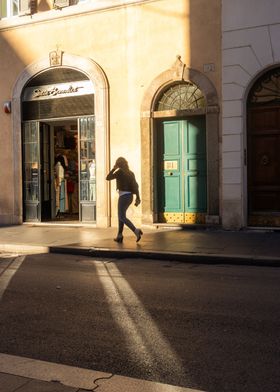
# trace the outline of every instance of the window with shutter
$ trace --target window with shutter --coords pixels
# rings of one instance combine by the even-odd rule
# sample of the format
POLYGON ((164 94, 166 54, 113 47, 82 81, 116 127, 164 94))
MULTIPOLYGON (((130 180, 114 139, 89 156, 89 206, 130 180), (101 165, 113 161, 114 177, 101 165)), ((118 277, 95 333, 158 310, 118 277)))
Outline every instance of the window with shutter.
POLYGON ((21 0, 0 0, 1 7, 0 10, 0 19, 13 17, 14 16, 18 15, 19 11, 19 1, 21 0))
POLYGON ((2 2, 1 0, 1 18, 4 18, 8 16, 8 6, 7 1, 3 0, 2 2))
POLYGON ((36 12, 36 0, 20 0, 19 5, 19 14, 20 16, 34 14, 32 13, 36 12))
POLYGON ((61 8, 66 7, 70 5, 70 0, 54 0, 53 4, 54 8, 61 8))

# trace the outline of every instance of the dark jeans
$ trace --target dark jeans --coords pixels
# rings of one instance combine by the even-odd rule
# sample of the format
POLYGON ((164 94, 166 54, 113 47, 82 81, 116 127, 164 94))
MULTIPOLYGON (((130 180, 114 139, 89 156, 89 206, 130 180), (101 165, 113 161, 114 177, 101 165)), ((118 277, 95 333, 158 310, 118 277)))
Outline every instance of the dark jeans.
POLYGON ((133 224, 126 216, 126 212, 133 200, 133 195, 131 192, 130 194, 126 194, 119 196, 118 203, 118 216, 119 224, 118 235, 122 235, 123 229, 125 224, 134 232, 136 228, 133 224))

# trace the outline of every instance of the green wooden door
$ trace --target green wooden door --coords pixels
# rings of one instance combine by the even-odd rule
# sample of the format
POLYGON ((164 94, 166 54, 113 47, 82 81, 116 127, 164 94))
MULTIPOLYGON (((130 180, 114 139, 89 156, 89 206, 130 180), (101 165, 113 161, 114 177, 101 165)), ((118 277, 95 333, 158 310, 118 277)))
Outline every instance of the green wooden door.
POLYGON ((183 223, 187 222, 196 221, 200 215, 205 213, 207 209, 206 168, 206 146, 205 123, 205 117, 192 117, 185 120, 163 121, 160 128, 159 135, 159 175, 158 192, 160 219, 162 221, 183 223))

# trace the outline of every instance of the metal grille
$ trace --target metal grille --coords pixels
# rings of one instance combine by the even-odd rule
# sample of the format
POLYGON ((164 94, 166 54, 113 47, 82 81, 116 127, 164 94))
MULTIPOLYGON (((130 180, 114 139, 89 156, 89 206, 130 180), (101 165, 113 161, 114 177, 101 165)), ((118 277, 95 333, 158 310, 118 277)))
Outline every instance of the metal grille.
POLYGON ((182 84, 177 84, 171 87, 166 91, 162 95, 159 100, 157 109, 158 111, 171 110, 180 110, 193 109, 204 108, 206 105, 204 96, 200 89, 195 85, 189 82, 182 84))
POLYGON ((23 121, 46 119, 54 118, 67 117, 81 116, 86 115, 90 115, 94 114, 94 94, 89 94, 91 95, 86 95, 77 97, 59 98, 55 99, 47 100, 24 102, 22 104, 23 121))
POLYGON ((249 95, 248 100, 249 105, 260 104, 268 104, 275 103, 279 104, 280 100, 280 67, 269 71, 256 81, 249 95))
POLYGON ((84 80, 88 80, 88 77, 84 74, 75 70, 61 67, 62 68, 57 68, 48 70, 31 79, 28 83, 26 87, 39 86, 47 85, 49 84, 64 83, 84 80))

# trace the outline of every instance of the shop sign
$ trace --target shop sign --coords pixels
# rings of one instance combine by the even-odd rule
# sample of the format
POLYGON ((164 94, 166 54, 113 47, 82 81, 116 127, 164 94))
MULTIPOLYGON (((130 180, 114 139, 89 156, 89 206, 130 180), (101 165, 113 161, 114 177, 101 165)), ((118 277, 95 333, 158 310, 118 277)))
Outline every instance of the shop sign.
POLYGON ((94 90, 92 82, 89 80, 85 80, 81 81, 78 81, 60 84, 39 86, 26 88, 23 95, 23 101, 34 101, 48 99, 52 99, 78 96, 90 94, 94 94, 94 90))

